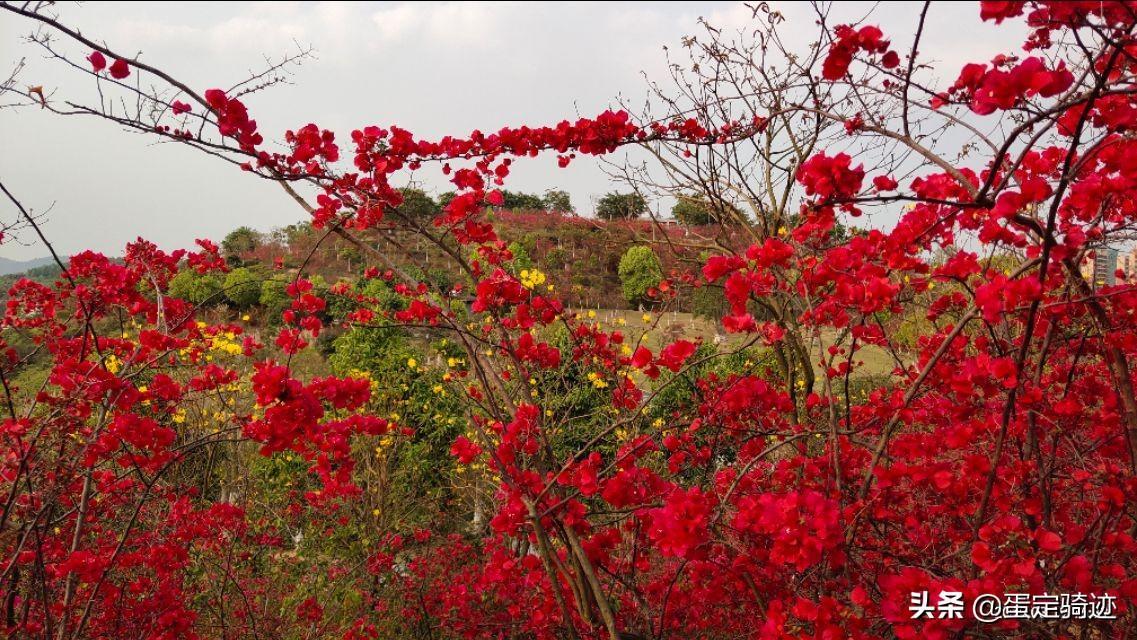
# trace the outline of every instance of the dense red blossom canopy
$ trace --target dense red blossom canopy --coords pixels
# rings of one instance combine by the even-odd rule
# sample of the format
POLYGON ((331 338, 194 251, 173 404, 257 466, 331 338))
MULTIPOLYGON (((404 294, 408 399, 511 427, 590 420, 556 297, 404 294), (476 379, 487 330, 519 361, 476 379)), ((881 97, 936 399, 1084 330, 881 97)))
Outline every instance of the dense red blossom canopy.
MULTIPOLYGON (((302 275, 291 284, 273 354, 238 325, 207 323, 190 303, 166 295, 180 264, 211 274, 227 269, 213 242, 200 242, 200 251, 167 253, 139 239, 119 262, 91 252, 76 255, 53 286, 22 280, 10 290, 2 325, 51 355, 51 369, 31 408, 9 406, 0 424, 6 586, 37 575, 44 593, 10 590, 8 626, 16 636, 193 638, 202 637, 384 637, 394 623, 465 638, 657 637, 872 638, 1042 637, 1024 620, 983 625, 973 619, 911 619, 910 593, 1107 593, 1118 598, 1118 621, 1090 623, 1081 637, 1127 638, 1137 603, 1137 420, 1132 363, 1137 354, 1137 288, 1128 282, 1102 288, 1079 279, 1075 257, 1108 231, 1137 225, 1133 81, 1134 7, 1112 2, 982 2, 981 16, 997 24, 1023 20, 1032 31, 1020 54, 964 66, 946 92, 896 91, 902 60, 879 27, 836 26, 820 61, 822 83, 887 82, 888 109, 953 109, 1012 128, 1029 118, 1044 136, 906 175, 889 175, 846 148, 816 149, 793 171, 801 210, 789 229, 774 230, 737 252, 709 255, 686 281, 722 288, 729 308, 720 325, 766 346, 786 345, 787 331, 848 338, 811 356, 823 382, 802 393, 794 382, 749 373, 699 374, 704 345, 680 338, 654 350, 566 311, 555 295, 524 282, 487 214, 516 163, 547 153, 566 166, 580 155, 604 156, 626 145, 657 141, 698 149, 764 133, 765 117, 714 123, 692 118, 640 124, 622 110, 541 127, 519 126, 430 141, 398 127, 361 126, 345 140, 313 123, 284 134, 285 150, 266 143, 242 97, 214 88, 169 104, 173 116, 204 115, 250 172, 319 189, 310 213, 317 228, 366 230, 397 222, 403 195, 390 182, 397 172, 433 166, 449 178, 457 193, 434 220, 405 223, 454 249, 456 265, 472 278, 470 363, 447 382, 468 403, 471 431, 446 444, 459 465, 478 465, 493 482, 488 527, 477 537, 453 531, 388 532, 369 543, 365 567, 320 566, 330 580, 349 584, 359 608, 348 626, 325 626, 338 603, 272 582, 272 568, 301 562, 285 545, 286 525, 308 519, 334 527, 359 509, 359 443, 408 434, 396 418, 367 412, 375 381, 353 376, 300 379, 290 360, 324 332, 327 302, 302 275), (252 518, 237 502, 205 500, 176 473, 198 448, 223 439, 256 443, 261 456, 294 455, 319 482, 316 491, 296 491, 278 522, 252 518), (612 412, 612 426, 568 452, 550 446, 552 409, 511 388, 568 366, 589 372, 612 412), (915 359, 897 363, 888 381, 856 395, 849 392, 850 371, 864 345, 890 346, 902 330, 914 334, 915 359), (220 419, 217 433, 189 442, 178 427, 184 409, 247 380, 255 406, 220 419), (696 405, 624 440, 615 435, 642 410, 653 380, 682 380, 696 390, 696 405), (186 585, 202 572, 231 587, 224 631, 199 625, 206 608, 186 585), (897 211, 896 222, 834 240, 836 225, 881 204, 897 211), (807 301, 787 319, 756 318, 755 303, 779 294, 807 301), (554 346, 540 330, 564 325, 570 347, 554 346), (113 336, 95 330, 129 316, 137 325, 113 336), (231 360, 214 361, 211 352, 225 340, 235 345, 231 360), (14 537, 8 522, 51 522, 14 537), (1009 249, 1022 258, 1008 266, 989 258, 1009 249), (909 323, 890 322, 917 304, 909 323)), ((404 302, 393 321, 430 327, 466 322, 444 296, 388 272, 404 302)), ((873 113, 839 116, 851 145, 883 135, 873 113)), ((90 70, 121 80, 133 72, 130 63, 92 52, 90 70)), ((364 325, 377 313, 363 309, 347 317, 364 325)), ((14 346, 0 342, 6 360, 18 359, 14 346)), ((1080 637, 1053 625, 1053 637, 1080 637)))

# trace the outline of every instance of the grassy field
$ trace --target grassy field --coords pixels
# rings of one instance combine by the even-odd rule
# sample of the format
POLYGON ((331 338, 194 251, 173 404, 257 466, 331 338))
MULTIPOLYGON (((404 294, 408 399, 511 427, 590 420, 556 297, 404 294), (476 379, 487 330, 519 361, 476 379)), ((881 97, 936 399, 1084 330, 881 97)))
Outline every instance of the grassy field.
MULTIPOLYGON (((700 340, 706 343, 712 343, 717 339, 729 347, 741 344, 746 337, 735 334, 727 334, 721 330, 721 326, 707 319, 684 312, 674 312, 656 313, 617 309, 575 309, 582 317, 600 322, 605 329, 619 329, 632 339, 644 334, 643 344, 655 352, 665 345, 677 339, 700 340)), ((854 376, 885 375, 891 373, 895 366, 893 358, 883 349, 869 345, 858 352, 858 360, 864 364, 855 370, 854 376)), ((827 349, 833 342, 836 333, 828 331, 821 335, 820 351, 827 349)), ((810 356, 815 360, 815 368, 820 375, 821 369, 816 362, 819 358, 819 344, 815 341, 809 344, 810 356)))

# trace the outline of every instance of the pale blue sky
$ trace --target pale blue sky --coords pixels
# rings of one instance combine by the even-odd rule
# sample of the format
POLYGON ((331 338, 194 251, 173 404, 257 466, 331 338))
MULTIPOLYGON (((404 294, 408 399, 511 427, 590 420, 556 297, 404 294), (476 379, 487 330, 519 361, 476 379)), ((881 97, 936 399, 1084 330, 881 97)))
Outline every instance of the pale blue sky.
MULTIPOLYGON (((142 58, 201 88, 231 85, 259 65, 265 55, 279 55, 302 43, 315 47, 318 56, 295 73, 293 83, 250 98, 249 106, 268 139, 311 121, 335 130, 342 139, 359 126, 396 124, 429 137, 524 124, 538 125, 600 112, 620 97, 641 102, 646 93, 644 76, 665 79, 664 44, 678 52, 681 36, 698 32, 698 17, 735 31, 748 23, 750 11, 738 3, 306 3, 61 3, 62 20, 118 50, 142 52, 142 58)), ((125 133, 94 119, 56 117, 36 109, 0 110, 0 177, 34 210, 53 206, 44 230, 63 254, 89 248, 117 255, 125 243, 140 235, 171 249, 190 245, 195 237, 219 238, 240 223, 266 230, 294 222, 304 215, 278 188, 192 150, 125 133)), ((933 7, 923 50, 953 76, 963 61, 988 58, 996 52, 991 26, 979 23, 977 3, 942 3, 933 7)), ((28 60, 22 81, 90 101, 95 83, 45 60, 38 49, 20 43, 32 25, 4 14, 0 19, 0 64, 4 75, 21 56, 28 60)), ((552 159, 520 162, 507 188, 538 192, 554 187, 570 190, 578 210, 589 211, 592 199, 613 188, 604 172, 589 160, 559 171, 552 159)), ((920 3, 845 3, 834 7, 831 22, 852 21, 875 9, 874 18, 906 52, 920 3)), ((814 17, 806 4, 773 2, 787 17, 786 31, 811 38, 814 17)), ((46 255, 43 246, 0 245, 0 257, 24 259, 46 255)), ((0 205, 0 217, 11 219, 9 205, 0 205)))

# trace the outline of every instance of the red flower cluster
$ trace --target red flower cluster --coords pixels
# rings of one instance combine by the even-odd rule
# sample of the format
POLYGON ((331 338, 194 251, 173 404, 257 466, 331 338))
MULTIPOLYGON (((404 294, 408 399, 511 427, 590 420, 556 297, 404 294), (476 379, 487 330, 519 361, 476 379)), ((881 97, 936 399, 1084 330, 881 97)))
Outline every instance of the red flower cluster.
POLYGON ((854 57, 859 51, 874 55, 881 55, 880 64, 884 69, 891 69, 899 66, 900 58, 896 52, 889 49, 889 41, 883 38, 883 33, 877 26, 867 25, 857 29, 849 25, 839 25, 834 30, 834 39, 829 48, 828 54, 823 64, 822 74, 825 79, 832 81, 840 80, 846 75, 854 57))
MULTIPOLYGON (((130 74, 130 68, 128 62, 122 59, 117 59, 109 66, 109 75, 116 80, 121 80, 127 78, 130 74)), ((107 61, 105 56, 99 51, 93 51, 87 58, 92 67, 92 71, 96 74, 100 73, 107 68, 107 61)))
POLYGON ((839 200, 847 200, 860 191, 865 174, 863 166, 851 167, 852 159, 848 154, 840 153, 831 157, 821 153, 811 157, 798 168, 796 178, 805 188, 807 196, 815 196, 821 201, 839 200))
POLYGON ((971 110, 981 115, 987 115, 999 110, 1007 110, 1034 96, 1053 97, 1060 94, 1070 87, 1074 80, 1073 74, 1061 63, 1054 69, 1048 69, 1041 58, 1031 56, 1012 66, 1008 59, 997 59, 991 69, 982 64, 969 64, 964 67, 959 77, 946 93, 939 96, 933 100, 933 106, 941 106, 953 97, 958 100, 968 100, 971 110), (999 67, 1009 67, 1005 71, 999 67))
POLYGON ((258 133, 255 120, 250 119, 246 108, 240 100, 228 98, 222 89, 210 89, 205 92, 205 98, 209 107, 216 114, 219 131, 222 136, 235 138, 244 151, 252 151, 263 142, 263 137, 258 133))

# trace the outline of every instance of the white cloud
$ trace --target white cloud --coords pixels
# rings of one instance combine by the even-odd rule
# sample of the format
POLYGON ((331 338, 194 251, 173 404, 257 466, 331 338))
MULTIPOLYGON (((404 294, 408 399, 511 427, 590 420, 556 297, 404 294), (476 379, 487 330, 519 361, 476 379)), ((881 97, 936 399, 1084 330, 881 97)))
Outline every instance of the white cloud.
POLYGON ((483 48, 508 40, 512 34, 506 23, 508 16, 522 5, 514 3, 471 3, 461 2, 429 3, 406 2, 371 13, 371 18, 383 42, 389 44, 414 42, 416 47, 425 46, 441 48, 448 50, 458 48, 467 49, 472 47, 483 48))
POLYGON ((419 27, 424 19, 423 11, 419 6, 409 3, 405 3, 398 6, 378 11, 372 14, 371 18, 374 23, 380 36, 385 43, 397 42, 411 36, 419 27))
POLYGON ((215 52, 239 51, 275 52, 292 48, 292 43, 298 41, 302 42, 311 38, 312 34, 307 27, 301 24, 277 21, 267 16, 239 16, 224 21, 208 29, 207 38, 215 52))

